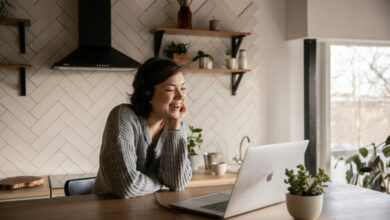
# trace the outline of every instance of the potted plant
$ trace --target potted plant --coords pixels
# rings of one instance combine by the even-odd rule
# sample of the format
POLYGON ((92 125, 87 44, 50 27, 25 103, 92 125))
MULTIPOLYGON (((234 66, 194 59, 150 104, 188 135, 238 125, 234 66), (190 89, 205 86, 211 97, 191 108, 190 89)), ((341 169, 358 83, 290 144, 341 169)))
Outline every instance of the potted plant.
MULTIPOLYGON (((349 168, 346 172, 346 179, 347 183, 360 186, 378 191, 383 192, 390 194, 390 171, 390 134, 386 139, 386 140, 378 145, 373 143, 365 147, 360 147, 358 153, 353 155, 349 157, 345 160, 345 164, 349 166, 349 168)), ((337 167, 339 161, 344 160, 344 157, 340 157, 334 166, 337 167)))
POLYGON ((189 126, 190 132, 189 136, 187 138, 187 144, 189 156, 191 161, 191 165, 193 170, 198 170, 200 165, 202 164, 201 158, 202 160, 202 155, 198 154, 197 151, 200 150, 200 146, 203 142, 202 133, 202 129, 200 128, 196 128, 192 126, 189 126))
POLYGON ((187 48, 188 44, 180 43, 177 44, 172 41, 171 43, 166 45, 164 49, 164 52, 165 56, 176 61, 176 62, 180 64, 185 65, 189 63, 190 59, 187 53, 187 48))
POLYGON ((7 7, 12 6, 9 2, 8 0, 0 0, 0 17, 5 17, 8 13, 7 7))
POLYGON ((320 168, 316 177, 311 177, 309 173, 306 169, 304 165, 301 164, 297 166, 298 170, 295 174, 294 170, 290 170, 286 169, 285 174, 287 178, 284 183, 289 184, 288 191, 290 192, 286 194, 286 203, 288 211, 290 215, 297 219, 314 219, 320 216, 321 212, 322 212, 324 187, 326 187, 325 183, 330 181, 329 176, 320 168))
POLYGON ((206 53, 201 50, 199 50, 196 57, 194 57, 192 61, 195 61, 199 59, 199 68, 213 69, 213 62, 214 61, 213 57, 209 54, 206 53))

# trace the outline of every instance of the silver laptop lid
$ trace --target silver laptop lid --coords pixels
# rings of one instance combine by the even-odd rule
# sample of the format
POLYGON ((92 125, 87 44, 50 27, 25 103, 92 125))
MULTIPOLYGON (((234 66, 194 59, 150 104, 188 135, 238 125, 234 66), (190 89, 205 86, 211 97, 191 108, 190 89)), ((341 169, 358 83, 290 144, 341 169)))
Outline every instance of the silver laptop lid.
POLYGON ((248 148, 243 161, 227 206, 224 216, 226 218, 284 201, 287 190, 287 186, 284 182, 285 168, 292 169, 299 164, 304 164, 304 154, 309 141, 306 140, 304 141, 282 143, 269 145, 253 146, 248 148))

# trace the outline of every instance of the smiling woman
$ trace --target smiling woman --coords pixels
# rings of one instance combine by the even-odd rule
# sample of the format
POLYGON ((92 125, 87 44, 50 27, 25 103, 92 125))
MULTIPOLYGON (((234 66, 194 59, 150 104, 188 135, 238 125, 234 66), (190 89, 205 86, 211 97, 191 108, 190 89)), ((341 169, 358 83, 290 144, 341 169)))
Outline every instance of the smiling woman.
POLYGON ((186 146, 186 133, 182 121, 187 111, 185 101, 186 96, 184 78, 180 65, 171 60, 159 59, 152 58, 145 62, 139 69, 134 79, 133 85, 134 91, 130 99, 131 104, 123 104, 114 108, 109 115, 104 132, 99 163, 99 170, 93 192, 100 194, 108 193, 124 198, 144 195, 155 192, 165 186, 174 191, 182 190, 193 176, 186 146))

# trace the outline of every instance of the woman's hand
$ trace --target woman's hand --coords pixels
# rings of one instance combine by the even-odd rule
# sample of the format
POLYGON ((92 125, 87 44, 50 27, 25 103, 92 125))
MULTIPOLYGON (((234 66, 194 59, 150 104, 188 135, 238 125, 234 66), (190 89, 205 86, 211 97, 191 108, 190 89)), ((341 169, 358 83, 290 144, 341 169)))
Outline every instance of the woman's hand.
POLYGON ((181 125, 180 123, 183 119, 187 111, 187 108, 184 99, 181 107, 179 111, 179 114, 176 115, 179 117, 168 117, 167 121, 168 123, 168 129, 171 130, 180 130, 181 125))

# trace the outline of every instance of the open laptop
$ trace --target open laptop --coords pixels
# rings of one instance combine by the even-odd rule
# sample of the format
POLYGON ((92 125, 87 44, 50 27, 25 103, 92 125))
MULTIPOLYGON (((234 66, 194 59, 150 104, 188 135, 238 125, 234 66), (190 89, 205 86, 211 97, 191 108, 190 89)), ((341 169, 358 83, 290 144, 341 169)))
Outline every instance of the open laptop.
POLYGON ((285 176, 285 169, 295 169, 298 164, 304 164, 304 154, 309 141, 303 141, 257 146, 249 147, 246 152, 234 186, 231 192, 222 192, 189 199, 170 204, 172 207, 191 211, 197 213, 201 213, 223 218, 227 218, 267 206, 285 201, 285 195, 287 191, 287 186, 284 182, 285 176))

